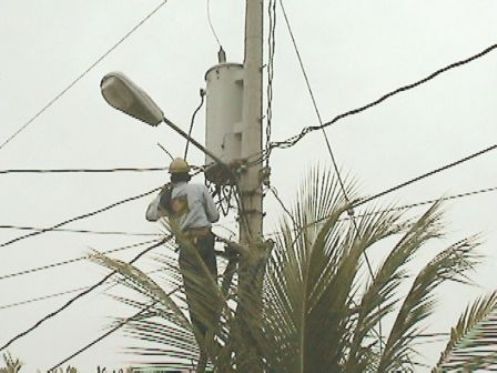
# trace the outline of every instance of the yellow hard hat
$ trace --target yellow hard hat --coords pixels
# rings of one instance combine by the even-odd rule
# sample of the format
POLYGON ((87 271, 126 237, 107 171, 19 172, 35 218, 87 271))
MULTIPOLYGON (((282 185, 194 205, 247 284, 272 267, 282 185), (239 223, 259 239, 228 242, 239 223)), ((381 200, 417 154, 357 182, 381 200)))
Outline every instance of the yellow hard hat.
POLYGON ((189 173, 190 169, 189 165, 184 159, 180 158, 175 158, 171 163, 169 167, 169 173, 173 174, 182 173, 189 173))

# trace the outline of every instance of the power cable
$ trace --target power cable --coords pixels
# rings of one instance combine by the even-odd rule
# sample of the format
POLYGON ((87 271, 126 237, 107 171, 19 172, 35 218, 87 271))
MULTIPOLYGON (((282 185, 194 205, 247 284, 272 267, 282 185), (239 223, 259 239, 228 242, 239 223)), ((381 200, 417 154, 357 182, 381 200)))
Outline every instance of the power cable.
MULTIPOLYGON (((477 157, 485 154, 497 148, 497 144, 495 144, 461 159, 448 164, 418 176, 407 181, 403 182, 367 198, 360 200, 352 205, 352 208, 355 208, 370 202, 393 192, 401 189, 414 183, 424 179, 461 164, 477 157)), ((487 190, 478 191, 475 193, 471 192, 463 195, 463 196, 476 194, 494 190, 494 188, 490 188, 487 190)), ((328 217, 324 217, 308 224, 309 226, 323 221, 328 217)))
POLYGON ((439 198, 438 199, 434 199, 422 201, 395 207, 379 211, 371 213, 358 214, 357 216, 358 218, 387 212, 395 211, 399 211, 408 209, 422 206, 432 204, 439 201, 447 201, 486 193, 497 191, 497 186, 491 187, 469 192, 462 193, 439 198))
MULTIPOLYGON (((54 317, 60 313, 71 305, 79 299, 83 297, 103 284, 110 278, 118 271, 112 271, 101 280, 82 292, 78 294, 56 310, 48 314, 38 321, 32 326, 12 338, 6 343, 0 347, 0 351, 4 350, 10 346, 14 342, 25 336, 42 325, 45 322, 54 317)), ((149 252, 154 249, 169 241, 173 237, 170 235, 157 243, 148 247, 133 258, 128 264, 132 264, 149 252)))
POLYGON ((184 158, 186 161, 187 157, 191 135, 193 128, 195 120, 195 117, 202 107, 204 103, 206 93, 204 89, 200 89, 200 93, 201 101, 200 103, 193 113, 188 133, 188 139, 185 146, 184 158))
MULTIPOLYGON (((155 301, 149 305, 141 310, 130 317, 125 319, 109 330, 94 340, 78 350, 65 359, 58 363, 48 370, 48 372, 55 372, 57 368, 84 352, 101 341, 109 336, 134 319, 138 318, 144 314, 159 301, 155 301)), ((171 295, 171 293, 167 295, 171 295)))
MULTIPOLYGON (((390 208, 377 211, 369 213, 359 214, 355 215, 356 218, 361 218, 367 216, 373 216, 378 214, 382 214, 388 212, 406 210, 412 208, 420 207, 425 205, 429 205, 439 201, 447 201, 478 195, 497 191, 497 186, 485 188, 473 191, 461 193, 444 197, 412 203, 390 208)), ((305 226, 310 226, 321 222, 330 216, 314 221, 305 226)), ((275 236, 281 233, 277 231, 265 233, 265 236, 275 236)), ((279 202, 284 208, 286 214, 288 209, 279 198, 279 202)), ((299 229, 295 229, 296 232, 299 229)))
POLYGON ((30 299, 22 301, 4 305, 0 306, 0 310, 3 310, 20 306, 49 299, 54 298, 73 293, 88 289, 88 287, 81 287, 74 289, 70 290, 56 293, 30 299))
POLYGON ((215 30, 211 17, 210 0, 207 0, 206 5, 207 15, 209 27, 214 38, 220 49, 221 50, 223 50, 220 40, 215 30))
MULTIPOLYGON (((126 231, 100 231, 80 229, 71 229, 57 228, 55 229, 51 229, 51 232, 72 233, 86 234, 99 235, 118 235, 127 236, 146 237, 150 237, 157 236, 161 233, 128 232, 126 231)), ((0 229, 14 230, 25 231, 44 231, 50 228, 35 227, 29 226, 5 225, 0 225, 0 229)))
POLYGON ((1 244, 0 243, 0 248, 5 247, 19 241, 45 233, 61 227, 70 223, 90 217, 106 211, 123 204, 128 202, 142 198, 156 192, 162 188, 155 188, 148 192, 144 193, 131 197, 125 199, 111 204, 95 211, 81 215, 75 217, 61 222, 52 226, 48 228, 26 234, 7 241, 1 244))
POLYGON ((387 189, 372 196, 359 201, 353 205, 354 208, 362 205, 384 196, 419 181, 437 174, 446 170, 454 167, 473 159, 485 154, 496 149, 497 149, 497 144, 488 147, 463 158, 445 165, 416 177, 387 189))
POLYGON ((331 120, 322 124, 323 125, 305 127, 300 133, 291 137, 286 140, 271 143, 270 148, 280 148, 284 149, 293 146, 301 140, 304 136, 313 131, 323 129, 336 123, 344 118, 358 114, 377 105, 398 94, 415 88, 432 80, 438 76, 451 70, 464 65, 481 58, 497 48, 497 44, 493 44, 480 52, 468 58, 455 62, 437 70, 424 78, 413 83, 403 86, 385 94, 374 101, 358 108, 348 111, 338 115, 331 120))
MULTIPOLYGON (((336 158, 329 139, 325 130, 323 120, 307 73, 304 65, 302 56, 298 47, 292 28, 291 24, 282 0, 278 0, 282 10, 285 21, 294 49, 298 59, 301 71, 303 75, 310 98, 323 135, 330 158, 333 166, 344 198, 347 204, 350 204, 350 200, 340 171, 338 165, 336 158)), ((363 254, 368 271, 373 281, 375 281, 375 277, 374 272, 366 251, 364 251, 363 254)), ((353 213, 353 209, 349 209, 348 212, 353 224, 356 234, 359 235, 359 229, 353 213)), ((382 336, 382 326, 380 321, 379 325, 380 351, 381 351, 383 343, 382 336)))
POLYGON ((145 23, 149 19, 165 5, 168 0, 162 0, 160 4, 157 6, 129 31, 118 41, 100 57, 85 70, 66 87, 35 114, 8 138, 0 145, 0 151, 10 142, 31 124, 63 96, 82 79, 102 61, 145 23))
MULTIPOLYGON (((50 269, 74 263, 88 259, 88 255, 83 256, 59 262, 37 267, 16 272, 0 276, 0 281, 3 280, 17 277, 33 273, 50 269)), ((102 254, 108 254, 127 250, 149 244, 156 242, 158 240, 150 240, 146 241, 109 250, 102 252, 102 254)))
MULTIPOLYGON (((265 150, 268 154, 270 151, 269 146, 271 141, 272 125, 273 90, 274 70, 274 61, 276 42, 275 34, 276 26, 276 0, 270 0, 268 3, 268 17, 269 23, 268 46, 267 80, 267 90, 266 127, 266 133, 265 150)), ((269 154, 267 155, 265 167, 269 171, 269 154)))
POLYGON ((167 171, 169 167, 150 167, 148 168, 122 167, 120 168, 96 169, 75 168, 61 169, 12 169, 0 170, 0 174, 13 174, 36 173, 96 173, 104 173, 127 172, 144 172, 167 171))
MULTIPOLYGON (((86 286, 75 289, 65 291, 51 294, 43 296, 32 298, 14 303, 4 305, 0 306, 0 310, 8 309, 17 307, 32 303, 63 296, 69 294, 80 291, 89 289, 92 286, 86 286)), ((113 287, 122 283, 123 282, 119 279, 116 280, 109 283, 110 286, 104 291, 106 291, 113 287)), ((157 269, 146 273, 148 275, 161 271, 161 269, 157 269)), ((104 254, 106 253, 101 253, 104 254)))

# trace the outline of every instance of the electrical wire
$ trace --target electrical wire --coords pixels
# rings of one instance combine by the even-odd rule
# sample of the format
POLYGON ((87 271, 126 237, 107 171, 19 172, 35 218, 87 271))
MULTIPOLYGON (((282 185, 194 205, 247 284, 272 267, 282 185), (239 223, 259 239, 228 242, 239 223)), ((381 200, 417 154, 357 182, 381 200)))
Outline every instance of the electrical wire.
MULTIPOLYGON (((378 214, 382 214, 388 212, 405 210, 432 204, 439 201, 448 201, 483 194, 497 191, 497 186, 494 186, 473 191, 461 193, 435 199, 421 201, 381 210, 369 213, 359 214, 355 215, 356 218, 361 218, 367 216, 373 216, 378 214)), ((313 221, 306 225, 306 227, 320 223, 330 216, 327 217, 313 221)), ((273 231, 265 234, 265 236, 275 236, 281 233, 278 231, 273 231)), ((284 210, 288 210, 288 209, 280 199, 280 204, 284 205, 284 210)), ((346 218, 339 221, 344 221, 350 218, 346 218)), ((299 229, 295 229, 296 232, 299 229)))
POLYGON ((94 340, 78 350, 60 362, 56 364, 47 371, 49 372, 55 372, 57 368, 84 352, 101 341, 109 336, 134 319, 138 318, 144 314, 159 301, 155 301, 132 316, 120 322, 109 330, 94 340))
POLYGON ((52 226, 48 228, 26 234, 7 241, 1 244, 0 243, 0 248, 8 246, 19 241, 23 240, 45 233, 49 232, 62 226, 66 225, 75 221, 82 220, 106 211, 118 206, 124 204, 128 202, 142 198, 156 192, 162 188, 155 188, 148 192, 144 193, 131 197, 125 199, 111 204, 95 211, 88 213, 83 214, 61 222, 52 226))
POLYGON ((370 202, 386 195, 410 185, 414 183, 435 175, 439 173, 459 165, 497 149, 497 144, 488 147, 463 158, 445 165, 416 177, 387 189, 372 196, 359 201, 355 203, 353 207, 357 207, 370 202))
POLYGON ((273 92, 274 68, 274 61, 276 42, 275 34, 276 26, 276 0, 270 0, 268 3, 268 18, 269 22, 268 45, 267 81, 267 89, 266 93, 267 97, 266 120, 266 134, 265 149, 268 154, 265 165, 266 169, 269 169, 269 153, 270 151, 269 146, 271 141, 272 125, 273 92))
MULTIPOLYGON (((356 208, 386 195, 406 187, 414 183, 435 175, 446 170, 457 166, 487 153, 496 149, 497 149, 497 144, 491 146, 458 160, 450 163, 438 168, 418 176, 409 180, 396 185, 381 192, 379 192, 371 196, 364 199, 360 200, 352 205, 352 208, 356 208)), ((315 221, 308 224, 309 226, 322 221, 326 219, 327 217, 315 221)), ((489 191, 493 191, 493 188, 489 188, 489 191)), ((468 195, 476 194, 470 192, 468 195)), ((485 192, 488 190, 484 190, 481 192, 485 192)))
MULTIPOLYGON (((4 305, 0 306, 0 310, 4 310, 6 309, 13 308, 29 304, 59 297, 76 292, 89 289, 92 286, 86 286, 75 289, 65 291, 51 294, 43 296, 32 298, 14 303, 4 305)), ((106 291, 113 287, 122 283, 122 280, 118 279, 109 283, 110 286, 104 291, 106 291)), ((148 275, 161 271, 161 269, 157 269, 146 273, 148 275)), ((104 254, 106 253, 101 253, 104 254)))
MULTIPOLYGON (((10 340, 0 347, 0 351, 4 350, 10 346, 11 344, 27 335, 39 327, 44 323, 50 319, 54 317, 66 309, 72 304, 89 293, 97 288, 106 282, 110 278, 118 272, 113 271, 102 279, 90 287, 69 300, 63 305, 47 315, 38 321, 32 326, 10 339, 10 340)), ((154 249, 164 244, 169 241, 173 237, 170 235, 157 243, 148 247, 142 251, 131 260, 127 264, 132 264, 149 252, 154 249)))
MULTIPOLYGON (((295 36, 293 32, 291 24, 283 3, 283 0, 279 0, 280 7, 281 7, 287 28, 299 63, 314 110, 319 123, 326 146, 341 190, 344 198, 348 205, 351 203, 340 171, 338 165, 336 158, 329 139, 323 125, 323 120, 319 109, 317 103, 303 60, 302 56, 298 47, 295 36)), ((367 269, 372 280, 375 281, 375 277, 372 265, 365 250, 363 254, 367 269)), ((356 234, 359 235, 359 229, 353 214, 353 210, 349 209, 348 213, 352 220, 356 234)), ((382 327, 381 320, 379 326, 380 352, 383 346, 382 327)))
MULTIPOLYGON (((42 266, 37 267, 16 272, 0 276, 0 281, 3 280, 17 277, 34 273, 66 265, 74 263, 88 259, 89 255, 79 257, 42 266)), ((142 242, 124 246, 102 252, 102 254, 107 254, 124 251, 134 248, 157 242, 157 240, 150 240, 142 242)))
POLYGON ((187 156, 190 142, 191 135, 197 113, 199 112, 203 105, 205 100, 205 95, 206 93, 204 89, 200 89, 200 95, 201 101, 197 108, 194 111, 192 116, 190 125, 188 133, 188 138, 185 147, 184 155, 184 159, 187 160, 187 156))
POLYGON ((30 299, 22 301, 4 305, 0 306, 0 310, 5 310, 10 308, 14 308, 20 306, 32 303, 50 299, 77 292, 88 289, 88 287, 81 287, 74 289, 70 290, 56 293, 30 299))
POLYGON ((101 56, 77 77, 67 86, 44 106, 26 122, 10 136, 0 145, 0 150, 1 150, 30 125, 62 97, 81 80, 102 61, 136 31, 166 4, 168 0, 162 0, 161 3, 150 12, 119 40, 101 56))
POLYGON ((208 20, 209 27, 214 38, 220 49, 223 49, 221 43, 213 25, 213 23, 211 17, 210 0, 207 0, 206 3, 207 16, 208 20))
POLYGON ((469 192, 462 193, 439 198, 438 199, 434 199, 422 201, 395 207, 379 211, 371 213, 357 214, 359 215, 355 216, 359 218, 371 215, 394 211, 400 211, 412 208, 419 207, 432 204, 439 201, 447 201, 482 194, 497 191, 497 186, 491 187, 469 192))
MULTIPOLYGON (((355 215, 356 218, 359 218, 367 216, 373 216, 378 214, 382 214, 386 212, 406 210, 407 209, 424 206, 425 205, 432 204, 439 201, 445 201, 457 199, 481 194, 486 193, 497 191, 497 186, 495 187, 486 188, 470 192, 466 192, 437 199, 427 200, 413 203, 386 209, 381 210, 369 213, 359 214, 355 215)), ((330 216, 311 222, 306 226, 317 224, 323 221, 330 216)), ((265 236, 275 236, 281 233, 274 231, 265 234, 265 236)), ((342 221, 350 218, 346 218, 341 220, 342 221)), ((297 231, 297 229, 294 230, 297 231)))
POLYGON ((37 173, 97 173, 104 173, 127 172, 144 172, 167 171, 169 167, 151 167, 147 168, 129 167, 122 167, 120 168, 96 169, 75 168, 63 169, 12 169, 0 170, 0 174, 14 174, 37 173))
MULTIPOLYGON (((160 233, 129 232, 125 231, 100 231, 80 229, 71 229, 57 228, 55 229, 51 229, 51 232, 72 233, 86 234, 99 235, 119 235, 126 236, 147 237, 151 237, 160 235, 160 233)), ((5 225, 0 225, 0 229, 14 230, 25 231, 44 231, 50 228, 35 227, 29 226, 5 225)))
POLYGON ((428 82, 440 75, 454 69, 465 65, 481 58, 493 51, 497 48, 497 44, 493 44, 480 52, 468 58, 455 62, 437 70, 424 78, 410 84, 405 85, 387 93, 375 100, 367 104, 352 110, 345 112, 334 117, 333 119, 318 126, 313 126, 305 127, 300 133, 289 138, 283 141, 273 142, 270 145, 270 149, 277 148, 284 149, 295 145, 305 136, 309 133, 318 130, 323 129, 334 124, 343 119, 363 112, 379 104, 396 95, 410 90, 428 82))

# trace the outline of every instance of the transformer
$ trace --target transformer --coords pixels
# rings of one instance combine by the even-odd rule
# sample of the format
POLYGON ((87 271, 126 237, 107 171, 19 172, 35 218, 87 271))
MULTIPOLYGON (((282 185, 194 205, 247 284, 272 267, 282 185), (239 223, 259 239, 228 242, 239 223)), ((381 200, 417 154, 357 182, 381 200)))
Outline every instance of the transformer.
MULTIPOLYGON (((241 159, 243 100, 243 65, 235 63, 221 63, 210 68, 205 75, 207 96, 206 103, 206 120, 205 143, 207 149, 228 165, 241 159)), ((209 165, 205 173, 206 179, 217 185, 228 185, 233 183, 232 177, 227 170, 215 164, 211 158, 206 155, 206 165, 209 165)))

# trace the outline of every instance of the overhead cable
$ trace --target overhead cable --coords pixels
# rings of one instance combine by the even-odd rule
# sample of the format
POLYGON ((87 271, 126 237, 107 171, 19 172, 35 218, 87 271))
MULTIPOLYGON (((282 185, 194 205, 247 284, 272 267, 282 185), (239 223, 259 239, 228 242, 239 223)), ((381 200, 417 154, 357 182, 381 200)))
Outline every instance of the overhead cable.
MULTIPOLYGON (((98 343, 112 334, 128 323, 138 318, 144 314, 159 301, 155 301, 138 312, 132 316, 123 320, 118 323, 108 331, 103 334, 94 340, 70 355, 70 356, 58 363, 48 370, 48 372, 55 372, 57 368, 79 355, 98 343)), ((171 296, 172 293, 166 294, 171 296)))
POLYGON ((26 300, 18 302, 8 304, 0 306, 0 310, 3 310, 12 308, 28 304, 58 297, 88 289, 88 287, 82 287, 74 289, 65 291, 47 295, 26 300))
POLYGON ((219 38, 214 27, 211 17, 210 0, 207 0, 206 2, 206 6, 207 16, 209 27, 213 36, 214 37, 216 42, 221 50, 223 49, 219 38))
MULTIPOLYGON (((81 229, 56 228, 54 229, 50 229, 51 232, 74 233, 84 234, 101 235, 119 235, 126 236, 149 237, 157 236, 161 233, 130 232, 126 231, 101 231, 81 229)), ((16 230, 25 231, 45 231, 50 228, 42 227, 23 226, 11 225, 0 225, 0 229, 16 230)))
POLYGON ((299 142, 304 136, 311 132, 322 129, 332 125, 345 118, 351 116, 358 114, 377 105, 398 94, 415 88, 430 81, 438 76, 451 70, 460 67, 483 57, 497 48, 497 44, 493 44, 480 52, 470 57, 453 63, 441 68, 422 79, 410 84, 403 86, 385 94, 379 98, 365 105, 338 115, 331 120, 317 126, 313 126, 305 127, 300 133, 289 138, 283 141, 272 142, 269 148, 287 148, 292 146, 299 142))
MULTIPOLYGON (((317 118, 321 128, 323 137, 334 168, 337 179, 345 201, 349 204, 350 200, 333 150, 330 141, 324 128, 323 120, 307 73, 304 64, 302 57, 295 38, 289 18, 287 14, 282 0, 279 1, 293 46, 298 59, 301 71, 303 75, 310 98, 317 118)), ((363 254, 368 272, 374 282, 375 280, 375 275, 370 261, 366 251, 364 251, 363 254)), ((351 217, 356 234, 359 235, 359 231, 358 226, 353 214, 353 209, 348 210, 350 218, 351 217)), ((381 320, 379 324, 380 352, 383 346, 382 327, 381 320)), ((268 153, 266 157, 270 157, 268 153)))
MULTIPOLYGON (((82 261, 88 259, 88 255, 79 257, 42 266, 41 266, 4 275, 0 275, 0 281, 3 280, 17 277, 50 269, 74 263, 82 261)), ((102 252, 102 254, 108 254, 123 251, 142 246, 157 242, 157 240, 150 240, 146 241, 109 250, 102 252)))
POLYGON ((198 112, 199 112, 203 105, 205 100, 206 91, 204 89, 200 89, 200 95, 201 101, 193 113, 192 116, 188 133, 188 138, 186 142, 184 154, 184 159, 187 160, 188 151, 192 132, 194 125, 196 116, 198 112))
MULTIPOLYGON (((363 205, 393 192, 399 190, 419 181, 461 164, 475 158, 485 154, 493 150, 497 149, 497 144, 495 144, 461 159, 448 164, 418 176, 409 180, 396 185, 381 192, 379 192, 371 196, 360 200, 352 205, 353 209, 363 205)), ((459 197, 463 197, 492 191, 496 188, 489 188, 478 191, 465 193, 459 197)), ((311 225, 324 221, 328 217, 324 217, 308 224, 311 225)), ((454 198, 447 198, 450 199, 460 198, 457 196, 454 198)), ((439 199, 444 201, 444 198, 439 199)))
POLYGON ((267 80, 266 97, 267 101, 266 114, 266 129, 265 150, 267 154, 265 166, 269 170, 269 154, 270 150, 269 146, 271 141, 272 126, 273 92, 274 70, 274 62, 276 42, 275 32, 276 30, 276 0, 269 0, 268 5, 268 20, 269 24, 268 41, 268 51, 267 74, 267 80))
MULTIPOLYGON (((497 191, 497 186, 485 188, 473 191, 452 195, 447 196, 436 199, 426 200, 403 205, 381 210, 376 211, 368 213, 360 214, 355 215, 356 218, 361 218, 366 216, 370 216, 374 215, 381 214, 388 212, 406 210, 412 208, 420 207, 425 205, 429 205, 439 201, 448 201, 483 194, 497 191)), ((320 223, 328 218, 330 216, 326 216, 326 217, 316 220, 307 224, 306 226, 314 225, 320 223)), ((285 211, 285 213, 289 214, 288 209, 279 197, 276 198, 285 211)), ((279 232, 273 232, 265 233, 265 236, 274 236, 280 234, 279 232)), ((306 227, 298 227, 294 230, 296 231, 306 227)), ((346 220, 351 219, 347 217, 341 220, 346 220)))
MULTIPOLYGON (((91 292, 106 282, 110 278, 118 272, 116 271, 112 271, 102 279, 90 287, 75 296, 54 311, 45 316, 30 327, 24 331, 18 334, 12 338, 7 342, 4 345, 0 346, 0 351, 4 350, 10 346, 14 342, 27 335, 39 327, 44 323, 50 319, 54 317, 66 309, 72 304, 78 300, 91 292)), ((127 264, 132 264, 149 252, 154 249, 164 244, 169 241, 173 237, 170 235, 159 242, 148 247, 142 251, 131 260, 127 264)))
POLYGON ((79 168, 57 169, 10 169, 0 170, 0 174, 10 174, 39 173, 100 173, 130 172, 144 172, 167 171, 169 167, 150 167, 146 168, 130 167, 122 167, 120 168, 108 168, 104 169, 86 168, 79 168))
POLYGON ((131 197, 125 199, 111 204, 95 211, 88 213, 83 214, 66 220, 47 228, 43 229, 39 231, 35 231, 12 239, 0 244, 0 248, 7 246, 19 241, 42 234, 51 231, 67 224, 93 216, 111 209, 120 205, 124 204, 128 202, 142 198, 156 192, 162 188, 155 188, 148 192, 144 193, 131 197))
MULTIPOLYGON (((28 299, 21 301, 13 303, 0 306, 0 310, 2 310, 19 307, 24 305, 42 301, 59 297, 69 294, 89 289, 92 286, 87 286, 74 289, 46 295, 28 299)), ((105 291, 113 287, 122 283, 122 280, 117 279, 109 283, 109 287, 105 291)), ((161 271, 161 269, 156 270, 145 273, 148 275, 161 271)))
POLYGON ((54 104, 82 79, 102 61, 126 40, 167 3, 167 0, 161 0, 160 4, 157 6, 150 12, 119 40, 114 44, 101 56, 77 77, 67 86, 44 106, 26 122, 9 137, 0 145, 0 150, 2 149, 30 125, 47 110, 54 104))
POLYGON ((463 158, 418 176, 407 181, 403 182, 367 198, 361 200, 354 204, 354 208, 370 202, 386 195, 410 185, 414 183, 435 175, 439 173, 459 165, 497 149, 497 144, 488 147, 463 158))

